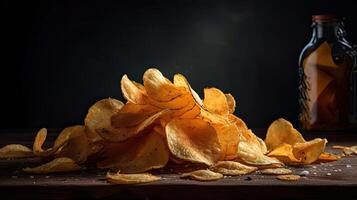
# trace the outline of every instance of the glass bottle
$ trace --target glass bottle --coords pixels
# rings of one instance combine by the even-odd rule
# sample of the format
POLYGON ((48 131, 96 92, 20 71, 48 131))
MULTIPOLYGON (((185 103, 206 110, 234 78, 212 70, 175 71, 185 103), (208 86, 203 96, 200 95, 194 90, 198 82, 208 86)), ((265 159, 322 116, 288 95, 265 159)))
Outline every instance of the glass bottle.
POLYGON ((299 120, 302 128, 306 130, 341 130, 355 128, 356 120, 356 74, 355 69, 357 64, 356 59, 357 58, 355 48, 345 39, 346 33, 344 27, 343 20, 333 15, 314 15, 312 18, 312 28, 313 32, 311 41, 305 46, 300 55, 299 62, 299 97, 300 111, 299 120))

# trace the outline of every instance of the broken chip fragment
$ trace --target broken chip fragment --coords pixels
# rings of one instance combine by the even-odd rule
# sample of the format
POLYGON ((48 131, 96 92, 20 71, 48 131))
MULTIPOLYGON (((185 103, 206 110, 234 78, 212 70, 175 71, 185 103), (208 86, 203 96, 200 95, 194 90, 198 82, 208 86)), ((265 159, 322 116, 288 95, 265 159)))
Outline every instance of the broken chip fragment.
POLYGON ((112 173, 108 172, 106 176, 108 182, 114 184, 139 184, 153 182, 159 181, 161 178, 148 173, 129 174, 123 174, 119 172, 117 173, 112 173))
POLYGON ((186 178, 199 181, 213 181, 218 180, 224 177, 223 176, 221 173, 217 173, 207 169, 205 170, 198 170, 191 172, 182 174, 181 177, 182 178, 186 178))

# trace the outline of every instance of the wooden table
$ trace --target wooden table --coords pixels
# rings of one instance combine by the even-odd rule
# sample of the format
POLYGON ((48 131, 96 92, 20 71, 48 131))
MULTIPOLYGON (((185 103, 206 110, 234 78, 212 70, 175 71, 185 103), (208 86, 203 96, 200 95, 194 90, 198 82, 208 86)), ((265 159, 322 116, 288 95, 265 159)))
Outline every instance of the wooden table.
MULTIPOLYGON (((218 181, 210 182, 202 182, 180 179, 179 174, 201 166, 190 166, 186 165, 180 166, 171 165, 164 169, 153 171, 164 179, 155 183, 125 186, 108 184, 104 179, 106 171, 89 167, 79 172, 42 175, 31 175, 21 172, 21 167, 37 165, 45 161, 38 158, 13 160, 0 160, 0 199, 119 199, 229 199, 299 199, 303 198, 308 199, 357 199, 357 156, 350 156, 335 162, 318 164, 302 167, 290 167, 296 175, 305 170, 310 174, 303 177, 298 181, 294 182, 279 181, 273 176, 263 175, 256 173, 248 175, 235 177, 226 177, 218 181)), ((343 133, 329 132, 331 133, 306 133, 305 138, 311 138, 324 136, 329 139, 327 150, 331 152, 331 145, 357 145, 357 132, 343 133)), ((11 143, 19 143, 31 146, 35 133, 35 131, 1 131, 0 136, 0 146, 11 143)), ((256 133, 264 138, 265 131, 257 128, 256 133)), ((56 135, 50 134, 49 140, 53 140, 56 135)))

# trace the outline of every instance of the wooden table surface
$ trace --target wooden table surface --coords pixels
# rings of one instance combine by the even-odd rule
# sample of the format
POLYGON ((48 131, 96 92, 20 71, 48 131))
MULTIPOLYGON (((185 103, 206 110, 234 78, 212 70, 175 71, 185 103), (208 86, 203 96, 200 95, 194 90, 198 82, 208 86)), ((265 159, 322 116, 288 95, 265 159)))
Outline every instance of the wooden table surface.
MULTIPOLYGON (((335 162, 315 164, 302 167, 289 167, 296 175, 305 170, 310 174, 303 177, 298 181, 290 182, 277 180, 275 176, 263 175, 257 173, 241 176, 229 177, 213 182, 202 182, 180 179, 179 175, 184 172, 188 172, 194 168, 203 168, 198 165, 170 165, 163 169, 152 171, 164 179, 154 183, 135 185, 111 185, 104 180, 106 171, 96 169, 90 166, 80 172, 60 173, 45 175, 32 175, 21 172, 21 167, 34 166, 46 161, 38 158, 10 160, 0 160, 0 199, 125 199, 191 199, 195 198, 204 199, 269 199, 331 199, 336 197, 346 199, 357 199, 357 156, 350 156, 335 162)), ((330 147, 334 145, 357 145, 357 132, 331 132, 327 133, 304 133, 306 139, 317 137, 325 137, 329 140, 327 151, 334 152, 330 147)), ((19 143, 31 146, 35 135, 35 131, 22 130, 18 131, 0 131, 0 146, 12 143, 19 143)), ((257 128, 256 133, 264 138, 265 131, 257 128)), ((50 134, 49 140, 53 140, 56 134, 50 134)))

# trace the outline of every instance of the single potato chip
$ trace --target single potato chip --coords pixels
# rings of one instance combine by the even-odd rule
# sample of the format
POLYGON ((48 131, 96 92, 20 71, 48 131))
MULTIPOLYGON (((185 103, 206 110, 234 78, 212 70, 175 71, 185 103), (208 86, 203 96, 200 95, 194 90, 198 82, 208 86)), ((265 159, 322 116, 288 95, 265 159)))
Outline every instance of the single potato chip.
POLYGON ((221 155, 220 160, 231 160, 237 157, 237 153, 239 137, 240 133, 238 128, 237 127, 234 123, 229 123, 225 124, 217 124, 213 125, 217 133, 217 134, 221 148, 221 155))
POLYGON ((166 125, 165 129, 168 146, 171 152, 174 156, 183 160, 210 165, 214 164, 221 156, 221 148, 217 134, 215 130, 211 125, 204 121, 200 119, 174 119, 166 125))
POLYGON ((285 143, 277 147, 268 153, 268 156, 277 158, 277 159, 286 164, 295 164, 300 163, 301 159, 297 159, 293 153, 293 146, 285 143))
POLYGON ((321 154, 322 153, 324 152, 326 143, 327 143, 327 140, 325 139, 316 138, 316 139, 306 142, 298 143, 294 144, 293 149, 293 153, 294 155, 297 159, 301 159, 301 162, 304 164, 310 164, 317 160, 321 154))
POLYGON ((257 170, 258 169, 257 167, 249 166, 242 164, 238 162, 232 161, 220 161, 218 162, 209 169, 213 171, 224 175, 236 176, 237 175, 243 175, 251 173, 257 170))
POLYGON ((296 175, 281 175, 277 176, 278 181, 279 180, 288 181, 296 181, 300 179, 300 176, 296 175))
POLYGON ((108 182, 112 183, 113 184, 136 184, 147 183, 152 182, 159 181, 161 178, 148 173, 130 174, 122 174, 118 172, 119 173, 107 173, 106 177, 108 182))
POLYGON ((130 102, 136 104, 142 105, 143 104, 147 104, 147 96, 145 88, 141 85, 130 80, 127 75, 123 75, 122 79, 121 80, 121 90, 125 99, 130 102))
POLYGON ((98 130, 99 135, 105 140, 107 141, 114 142, 119 142, 124 141, 132 137, 136 136, 149 126, 151 126, 158 119, 162 116, 166 114, 170 110, 162 110, 147 118, 139 124, 133 127, 113 128, 115 127, 109 126, 111 127, 104 127, 98 130))
POLYGON ((264 169, 260 170, 260 173, 268 175, 285 175, 292 174, 292 170, 285 168, 267 168, 269 169, 264 169))
POLYGON ((219 173, 214 172, 207 169, 205 170, 198 170, 191 172, 182 174, 181 177, 182 178, 187 178, 200 181, 213 181, 218 180, 224 177, 223 176, 223 175, 219 173))
POLYGON ((31 149, 23 145, 19 144, 9 144, 11 145, 7 145, 1 148, 0 149, 0 158, 23 158, 30 157, 34 156, 33 153, 31 149))
POLYGON ((236 102, 233 96, 229 93, 227 94, 225 94, 226 100, 228 105, 229 111, 230 114, 234 113, 236 106, 236 102))
POLYGON ((32 168, 24 168, 23 171, 29 173, 39 174, 43 174, 59 172, 64 172, 75 171, 80 169, 80 166, 75 163, 72 159, 64 157, 60 158, 57 158, 45 164, 32 168))
POLYGON ((341 157, 341 156, 325 152, 324 152, 322 153, 321 153, 318 159, 318 161, 328 162, 332 161, 336 161, 340 159, 341 157))
POLYGON ((204 101, 203 99, 204 106, 207 110, 211 112, 219 115, 228 116, 229 112, 229 108, 226 96, 225 95, 222 91, 216 88, 205 88, 204 91, 204 101))
POLYGON ((186 89, 192 96, 195 102, 199 107, 203 107, 204 105, 202 100, 198 94, 194 91, 185 77, 181 74, 175 74, 174 77, 174 85, 176 85, 178 87, 182 87, 186 89))
POLYGON ((167 163, 169 158, 169 151, 167 147, 165 139, 156 132, 150 132, 152 133, 145 134, 139 137, 132 138, 124 142, 107 144, 104 148, 102 156, 104 159, 96 164, 100 168, 109 168, 113 170, 118 171, 125 173, 136 173, 164 167, 167 163))
POLYGON ((84 121, 89 140, 90 142, 94 142, 102 140, 98 133, 103 128, 109 131, 110 130, 112 129, 111 124, 111 116, 120 110, 124 105, 121 101, 112 98, 108 98, 106 99, 100 100, 90 107, 84 121))
POLYGON ((269 126, 266 137, 265 142, 269 150, 273 149, 279 146, 284 143, 293 145, 296 143, 306 142, 305 141, 301 134, 295 129, 291 123, 286 120, 282 118, 276 120, 269 126))

